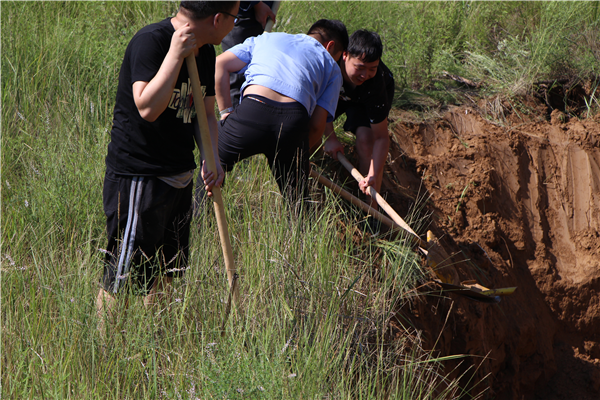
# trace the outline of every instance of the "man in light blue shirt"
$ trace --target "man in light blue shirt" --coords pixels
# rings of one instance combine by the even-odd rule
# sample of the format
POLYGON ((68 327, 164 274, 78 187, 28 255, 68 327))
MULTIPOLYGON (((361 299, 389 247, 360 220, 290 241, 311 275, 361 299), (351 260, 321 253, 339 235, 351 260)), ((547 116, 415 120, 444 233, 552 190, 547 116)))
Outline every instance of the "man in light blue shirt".
POLYGON ((266 33, 257 37, 250 38, 217 57, 215 79, 216 96, 221 118, 219 129, 219 156, 225 170, 231 170, 236 162, 256 154, 265 154, 281 192, 295 208, 307 195, 306 184, 309 172, 309 137, 322 137, 326 123, 333 120, 342 83, 342 75, 337 63, 348 44, 348 35, 344 24, 335 20, 318 20, 309 30, 307 34, 266 33), (246 81, 242 89, 242 99, 238 107, 233 112, 229 89, 229 73, 244 72, 246 81))

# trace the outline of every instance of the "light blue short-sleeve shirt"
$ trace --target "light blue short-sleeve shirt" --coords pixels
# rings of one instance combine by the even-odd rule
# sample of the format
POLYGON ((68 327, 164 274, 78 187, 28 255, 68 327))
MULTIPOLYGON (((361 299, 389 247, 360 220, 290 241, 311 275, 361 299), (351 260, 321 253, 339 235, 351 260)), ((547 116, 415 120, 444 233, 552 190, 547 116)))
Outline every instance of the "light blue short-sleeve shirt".
POLYGON ((238 73, 244 73, 246 81, 242 87, 242 93, 246 86, 255 84, 266 87, 293 99, 303 105, 311 116, 317 104, 328 112, 327 122, 333 121, 342 83, 342 75, 338 65, 322 44, 312 37, 303 34, 269 33, 263 33, 261 36, 247 38, 244 42, 229 49, 234 55, 248 65, 238 73))

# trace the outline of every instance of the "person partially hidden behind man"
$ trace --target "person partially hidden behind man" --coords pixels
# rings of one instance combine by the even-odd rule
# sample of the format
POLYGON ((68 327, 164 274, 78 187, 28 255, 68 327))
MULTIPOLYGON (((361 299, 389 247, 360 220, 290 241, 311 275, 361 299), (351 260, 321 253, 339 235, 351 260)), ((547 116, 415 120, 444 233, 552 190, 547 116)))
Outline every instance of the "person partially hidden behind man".
MULTIPOLYGON (((383 170, 389 149, 388 117, 394 96, 394 79, 392 73, 381 60, 383 49, 381 39, 377 33, 362 29, 355 32, 351 35, 347 51, 343 53, 341 65, 341 69, 344 81, 335 115, 336 119, 344 113, 347 118, 343 127, 345 131, 353 132, 356 137, 356 151, 358 156, 359 170, 364 178, 359 184, 359 189, 369 196, 368 187, 372 187, 379 193, 382 182, 383 170)), ((337 160, 337 152, 345 153, 343 147, 334 132, 333 123, 328 123, 325 130, 326 140, 323 150, 337 160)), ((313 137, 311 141, 311 149, 320 144, 320 137, 313 137)), ((375 199, 371 199, 371 206, 377 207, 375 199)))

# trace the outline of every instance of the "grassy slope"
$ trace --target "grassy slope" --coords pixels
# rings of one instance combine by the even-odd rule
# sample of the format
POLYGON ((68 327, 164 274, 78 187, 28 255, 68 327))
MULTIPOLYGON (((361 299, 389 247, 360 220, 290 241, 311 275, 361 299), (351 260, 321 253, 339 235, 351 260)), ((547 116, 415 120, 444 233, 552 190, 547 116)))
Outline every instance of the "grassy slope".
MULTIPOLYGON (((232 172, 225 194, 235 257, 242 271, 241 289, 244 296, 244 314, 231 318, 225 338, 218 336, 226 293, 218 238, 210 208, 194 223, 190 271, 178 285, 176 299, 170 310, 155 316, 135 302, 110 328, 108 346, 102 346, 97 335, 93 303, 101 267, 99 250, 105 245, 101 190, 119 64, 127 42, 141 26, 169 15, 177 5, 172 2, 131 3, 111 2, 2 2, 2 226, 2 394, 6 398, 208 398, 212 397, 291 398, 324 397, 375 398, 382 385, 391 387, 395 397, 418 398, 435 397, 427 379, 415 382, 420 373, 434 378, 436 369, 392 357, 395 352, 381 341, 392 306, 404 299, 420 273, 415 257, 398 242, 389 248, 372 241, 353 242, 356 215, 341 206, 336 198, 326 197, 321 211, 306 223, 290 223, 263 159, 258 158, 232 172), (404 376, 391 386, 389 378, 404 376)), ((576 71, 579 77, 598 73, 597 42, 598 3, 499 3, 295 2, 282 5, 277 30, 304 32, 316 17, 342 19, 351 31, 361 27, 378 30, 385 42, 385 60, 395 74, 399 89, 433 89, 441 69, 492 82, 490 62, 477 64, 474 54, 490 59, 506 71, 514 60, 535 65, 527 70, 529 83, 558 69, 576 71), (511 53, 498 51, 498 43, 510 43, 511 53), (548 27, 558 24, 566 29, 557 33, 548 27)))
POLYGON ((235 255, 242 272, 241 288, 244 298, 244 314, 231 318, 225 338, 219 335, 226 291, 219 243, 210 207, 194 222, 191 270, 177 286, 176 300, 170 310, 157 315, 144 309, 132 297, 130 309, 110 325, 108 343, 103 347, 97 333, 93 302, 101 269, 99 249, 104 246, 101 188, 118 70, 124 49, 132 34, 143 25, 169 15, 174 4, 154 3, 6 3, 2 3, 2 123, 2 393, 5 398, 197 398, 219 397, 306 398, 332 393, 339 397, 372 396, 387 369, 394 368, 388 359, 374 365, 361 363, 382 346, 366 342, 381 335, 391 304, 417 276, 419 269, 408 251, 392 254, 381 263, 383 270, 379 284, 365 275, 374 259, 370 242, 357 247, 351 240, 353 224, 335 199, 326 200, 321 213, 305 224, 289 222, 276 188, 262 159, 257 159, 232 174, 225 192, 235 255), (402 284, 392 291, 392 284, 400 279, 402 284))

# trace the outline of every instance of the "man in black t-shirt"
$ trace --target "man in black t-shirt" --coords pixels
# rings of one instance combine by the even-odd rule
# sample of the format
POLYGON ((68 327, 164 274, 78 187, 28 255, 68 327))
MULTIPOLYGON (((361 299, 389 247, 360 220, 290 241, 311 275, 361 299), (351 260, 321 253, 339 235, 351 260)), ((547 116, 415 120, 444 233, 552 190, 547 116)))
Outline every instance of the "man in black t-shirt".
MULTIPOLYGON (((201 149, 202 153, 213 150, 218 166, 217 135, 217 121, 214 113, 215 95, 214 83, 215 63, 214 47, 233 28, 240 1, 182 1, 176 16, 144 27, 132 38, 126 50, 119 77, 110 142, 108 148, 103 195, 104 210, 107 220, 108 245, 104 262, 104 271, 96 306, 99 318, 99 330, 104 333, 104 316, 114 308, 116 293, 127 284, 143 295, 145 305, 151 305, 169 292, 172 277, 181 275, 187 266, 192 194, 194 162, 194 130, 199 128, 195 116, 194 100, 203 102, 206 112, 214 149, 201 149), (185 58, 193 52, 196 56, 203 93, 193 93, 185 58)), ((223 172, 220 168, 216 175, 207 171, 203 162, 202 175, 208 192, 223 182, 223 172)))
MULTIPOLYGON (((359 170, 365 178, 359 185, 361 191, 368 195, 368 186, 372 187, 379 192, 381 187, 383 170, 389 149, 388 116, 394 96, 394 82, 393 75, 381 60, 383 48, 380 37, 377 33, 364 30, 358 30, 351 35, 347 51, 343 53, 341 64, 342 75, 344 80, 336 111, 336 118, 345 113, 347 118, 343 130, 353 132, 356 136, 356 149, 359 160, 359 170)), ((327 139, 324 146, 325 151, 337 160, 337 152, 344 153, 342 145, 337 138, 334 132, 333 123, 329 123, 326 128, 325 135, 327 139)), ((371 198, 371 206, 377 207, 375 200, 371 198)))

